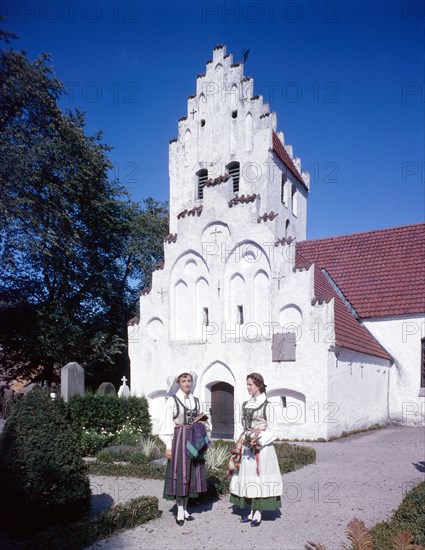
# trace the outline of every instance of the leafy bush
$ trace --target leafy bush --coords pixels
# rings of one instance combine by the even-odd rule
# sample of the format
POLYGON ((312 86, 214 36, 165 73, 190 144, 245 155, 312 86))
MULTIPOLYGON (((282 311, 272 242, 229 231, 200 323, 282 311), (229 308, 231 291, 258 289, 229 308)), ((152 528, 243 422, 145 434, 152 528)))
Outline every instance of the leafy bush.
POLYGON ((83 396, 77 395, 70 398, 69 402, 65 405, 65 414, 71 425, 75 431, 80 432, 82 428, 91 429, 101 432, 102 428, 105 432, 115 434, 127 424, 131 423, 140 430, 143 434, 147 435, 151 433, 151 422, 148 409, 148 404, 146 398, 130 397, 125 399, 109 395, 87 394, 83 396))
POLYGON ((76 395, 70 398, 68 404, 59 399, 57 405, 60 408, 73 429, 80 437, 82 455, 93 456, 104 447, 111 444, 120 445, 137 445, 140 441, 141 437, 149 435, 151 431, 151 422, 148 409, 148 404, 145 398, 130 397, 126 399, 111 395, 87 394, 83 396, 76 395))
POLYGON ((127 419, 121 427, 117 431, 113 436, 112 441, 113 445, 137 445, 140 441, 143 435, 143 429, 138 426, 136 419, 127 419))
POLYGON ((391 542, 395 534, 401 532, 409 532, 413 534, 416 544, 420 544, 425 545, 425 533, 424 529, 425 519, 425 482, 422 482, 408 493, 390 520, 377 524, 371 531, 375 547, 375 550, 386 550, 391 547, 391 542))
POLYGON ((100 433, 96 430, 83 428, 81 432, 80 439, 80 446, 81 452, 83 456, 93 456, 106 446, 113 440, 114 436, 113 434, 100 433))
POLYGON ((138 477, 144 479, 165 479, 165 468, 156 468, 148 464, 115 464, 117 463, 108 464, 96 461, 88 464, 89 473, 92 475, 111 476, 118 477, 138 477))
POLYGON ((139 465, 143 466, 148 464, 148 458, 144 453, 140 451, 137 451, 131 455, 129 460, 131 464, 135 465, 139 465))
POLYGON ((113 457, 111 453, 105 450, 103 450, 98 453, 97 452, 96 459, 99 461, 105 463, 113 463, 113 457))
POLYGON ((90 488, 86 468, 80 456, 78 439, 62 416, 55 404, 44 392, 33 390, 20 400, 7 420, 0 438, 0 482, 2 498, 0 500, 0 521, 6 527, 31 530, 50 523, 78 518, 88 510, 90 502, 90 488))
POLYGON ((55 526, 39 534, 28 541, 25 547, 32 550, 39 548, 54 550, 74 550, 81 549, 109 536, 119 530, 131 528, 156 518, 159 514, 158 509, 158 498, 150 496, 143 496, 131 500, 124 504, 118 504, 99 516, 86 521, 62 526, 55 526))
POLYGON ((284 442, 275 443, 275 447, 278 459, 280 469, 282 474, 290 472, 301 468, 316 461, 316 454, 315 450, 309 447, 294 445, 284 442))

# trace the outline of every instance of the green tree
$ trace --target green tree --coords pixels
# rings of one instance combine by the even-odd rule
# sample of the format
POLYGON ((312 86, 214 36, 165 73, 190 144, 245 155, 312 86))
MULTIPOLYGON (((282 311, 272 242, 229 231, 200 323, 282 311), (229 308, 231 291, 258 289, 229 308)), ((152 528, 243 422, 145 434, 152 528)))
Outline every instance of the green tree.
POLYGON ((89 374, 118 381, 123 371, 114 367, 125 357, 126 321, 133 315, 138 291, 149 282, 152 265, 162 257, 162 238, 167 231, 167 206, 148 198, 142 205, 133 203, 120 183, 109 178, 111 164, 107 156, 110 148, 102 142, 101 133, 89 136, 85 133, 85 120, 83 112, 62 112, 57 102, 66 91, 53 72, 49 56, 44 54, 34 61, 29 61, 25 53, 9 49, 0 51, 0 155, 2 159, 0 171, 0 368, 5 378, 36 377, 52 380, 55 370, 73 359, 83 365, 89 374))

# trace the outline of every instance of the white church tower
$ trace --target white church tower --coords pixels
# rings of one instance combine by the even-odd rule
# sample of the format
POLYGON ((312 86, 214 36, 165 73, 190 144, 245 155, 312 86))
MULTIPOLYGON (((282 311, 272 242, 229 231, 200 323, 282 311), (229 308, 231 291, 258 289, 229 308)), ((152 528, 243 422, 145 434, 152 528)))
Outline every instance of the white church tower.
MULTIPOLYGON (((323 408, 332 398, 333 385, 328 372, 330 364, 358 359, 336 353, 322 328, 334 322, 334 299, 317 299, 318 281, 322 275, 316 273, 314 266, 295 266, 295 242, 306 239, 306 214, 310 175, 301 171, 301 160, 293 156, 292 146, 285 145, 283 133, 277 131, 277 117, 261 97, 253 95, 254 79, 244 76, 243 64, 235 62, 224 46, 216 46, 204 73, 197 76, 195 95, 189 96, 187 115, 179 120, 178 137, 170 142, 169 155, 170 192, 170 232, 164 242, 164 260, 153 274, 152 288, 145 291, 140 298, 140 319, 129 326, 129 346, 132 394, 148 397, 155 432, 158 428, 166 397, 166 378, 180 366, 195 371, 199 377, 195 392, 212 419, 213 436, 233 436, 234 417, 247 397, 245 376, 255 370, 265 377, 268 398, 276 405, 276 418, 284 438, 329 437, 333 425, 316 420, 339 411, 323 408)), ((387 409, 379 401, 376 423, 387 409)))

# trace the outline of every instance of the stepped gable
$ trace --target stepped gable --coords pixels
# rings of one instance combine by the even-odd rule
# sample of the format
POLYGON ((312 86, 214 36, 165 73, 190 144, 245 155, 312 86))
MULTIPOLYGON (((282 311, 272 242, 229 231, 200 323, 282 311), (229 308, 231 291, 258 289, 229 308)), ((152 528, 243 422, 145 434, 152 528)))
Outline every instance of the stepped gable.
POLYGON ((334 301, 334 320, 335 344, 340 347, 354 351, 378 357, 392 361, 392 357, 388 353, 372 335, 349 311, 324 273, 316 266, 314 266, 314 278, 315 300, 320 303, 324 301, 329 302, 333 297, 334 301))
POLYGON ((296 267, 307 267, 313 263, 319 268, 326 270, 361 318, 367 318, 425 313, 425 224, 412 225, 315 240, 298 242, 296 246, 296 267))

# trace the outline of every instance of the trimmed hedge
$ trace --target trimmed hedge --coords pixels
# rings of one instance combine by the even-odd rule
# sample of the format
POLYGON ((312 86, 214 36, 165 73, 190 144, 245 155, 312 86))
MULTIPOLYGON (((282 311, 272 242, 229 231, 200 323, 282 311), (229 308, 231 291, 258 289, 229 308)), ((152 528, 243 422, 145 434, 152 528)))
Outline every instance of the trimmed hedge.
POLYGON ((81 454, 88 456, 93 456, 105 447, 112 444, 121 445, 136 445, 142 436, 148 436, 151 432, 151 420, 149 414, 148 404, 146 398, 131 397, 123 399, 113 395, 87 394, 83 396, 77 395, 71 397, 67 404, 59 398, 57 405, 72 428, 79 437, 81 446, 81 454))
POLYGON ((65 406, 64 414, 74 430, 79 431, 83 428, 96 430, 100 432, 103 430, 115 433, 121 429, 123 425, 129 422, 133 423, 146 435, 150 434, 152 428, 147 401, 145 397, 139 398, 134 396, 127 398, 120 398, 116 396, 92 394, 85 394, 84 396, 76 395, 71 397, 65 406))
POLYGON ((142 465, 140 464, 134 464, 128 463, 126 464, 108 463, 96 461, 88 464, 89 473, 93 475, 119 477, 138 477, 142 479, 165 479, 165 468, 156 468, 147 464, 142 465))
POLYGON ((309 447, 290 444, 286 442, 276 442, 275 447, 278 459, 280 469, 282 474, 297 470, 316 461, 316 451, 309 447))
POLYGON ((159 516, 158 505, 158 498, 149 496, 143 496, 131 500, 124 504, 118 504, 102 514, 89 520, 64 526, 54 526, 40 533, 24 544, 23 548, 30 550, 39 549, 60 550, 80 550, 123 529, 128 529, 154 519, 159 516))
POLYGON ((55 403, 42 390, 33 390, 20 400, 7 420, 0 438, 0 485, 1 489, 0 510, 0 523, 6 529, 18 529, 30 532, 53 522, 70 521, 81 518, 90 506, 90 487, 86 467, 80 455, 78 438, 60 413, 55 403))

